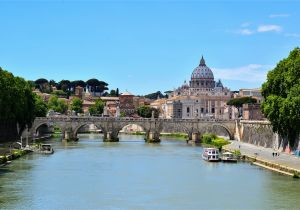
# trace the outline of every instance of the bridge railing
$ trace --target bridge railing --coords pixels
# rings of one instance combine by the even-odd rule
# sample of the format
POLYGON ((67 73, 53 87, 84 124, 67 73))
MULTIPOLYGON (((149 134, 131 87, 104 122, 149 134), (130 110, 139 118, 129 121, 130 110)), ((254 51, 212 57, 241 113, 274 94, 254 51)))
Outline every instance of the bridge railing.
POLYGON ((42 120, 40 121, 46 120, 65 121, 76 120, 93 121, 97 120, 106 121, 120 121, 125 122, 123 121, 142 122, 148 122, 153 121, 174 123, 179 122, 221 122, 219 123, 226 122, 234 122, 235 120, 214 119, 207 118, 193 119, 180 119, 172 118, 174 119, 158 118, 154 119, 150 118, 143 118, 123 117, 117 117, 119 118, 113 117, 91 116, 75 116, 59 115, 59 116, 39 117, 36 118, 36 120, 42 120))

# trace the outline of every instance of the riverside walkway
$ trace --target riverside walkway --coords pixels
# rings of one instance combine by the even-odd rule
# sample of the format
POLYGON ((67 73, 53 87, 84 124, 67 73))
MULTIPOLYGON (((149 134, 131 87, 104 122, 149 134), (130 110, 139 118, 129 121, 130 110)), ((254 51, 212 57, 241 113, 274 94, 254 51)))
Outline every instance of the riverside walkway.
POLYGON ((257 165, 276 171, 286 173, 284 172, 288 172, 285 174, 291 175, 291 171, 296 171, 300 172, 300 157, 297 157, 294 155, 276 151, 270 148, 266 148, 246 143, 237 141, 231 141, 231 144, 225 146, 224 149, 232 151, 235 150, 240 150, 241 154, 253 159, 259 160, 257 165), (279 153, 279 156, 273 156, 272 153, 275 152, 279 153), (284 170, 287 169, 289 170, 284 170))

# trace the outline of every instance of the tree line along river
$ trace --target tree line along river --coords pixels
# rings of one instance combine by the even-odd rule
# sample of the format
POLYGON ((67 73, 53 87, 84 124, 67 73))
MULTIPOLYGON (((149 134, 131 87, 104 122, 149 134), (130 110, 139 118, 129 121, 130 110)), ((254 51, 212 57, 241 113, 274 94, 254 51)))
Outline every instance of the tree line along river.
POLYGON ((236 164, 214 163, 204 162, 201 157, 202 148, 188 144, 184 141, 163 136, 161 144, 146 144, 142 136, 120 135, 120 142, 114 143, 103 143, 100 135, 92 134, 81 134, 79 142, 63 142, 56 138, 48 140, 53 144, 56 153, 48 156, 37 154, 29 154, 0 169, 0 209, 103 209, 107 210, 126 209, 150 210, 155 209, 167 210, 190 209, 300 209, 300 181, 266 170, 244 162, 240 162, 236 164))

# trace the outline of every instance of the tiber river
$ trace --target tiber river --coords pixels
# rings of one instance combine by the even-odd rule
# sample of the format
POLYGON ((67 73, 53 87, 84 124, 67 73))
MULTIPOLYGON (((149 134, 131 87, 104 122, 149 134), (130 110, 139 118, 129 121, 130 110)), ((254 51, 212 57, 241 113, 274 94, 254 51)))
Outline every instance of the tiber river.
POLYGON ((185 141, 163 138, 160 144, 146 144, 141 136, 121 136, 120 143, 103 143, 101 138, 97 135, 90 134, 80 136, 79 142, 75 143, 62 142, 57 139, 50 140, 56 150, 53 155, 30 154, 0 169, 0 209, 49 209, 53 210, 62 209, 92 209, 115 210, 123 209, 130 210, 175 210, 180 209, 184 210, 215 209, 300 209, 300 181, 295 179, 262 169, 249 163, 226 164, 222 163, 208 163, 201 159, 202 147, 187 145, 185 141))

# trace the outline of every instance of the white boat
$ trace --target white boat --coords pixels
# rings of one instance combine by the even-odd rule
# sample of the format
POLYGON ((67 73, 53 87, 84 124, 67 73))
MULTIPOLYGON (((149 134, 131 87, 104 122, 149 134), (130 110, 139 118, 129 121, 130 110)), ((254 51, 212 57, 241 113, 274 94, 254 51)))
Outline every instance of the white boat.
POLYGON ((215 148, 204 148, 204 150, 202 156, 203 159, 210 162, 216 162, 220 161, 219 152, 219 150, 215 148))
POLYGON ((221 159, 223 162, 237 162, 237 158, 233 153, 229 152, 224 152, 223 154, 222 152, 221 159))
POLYGON ((51 144, 42 144, 38 147, 40 148, 35 152, 42 154, 53 154, 54 152, 54 151, 51 144))

